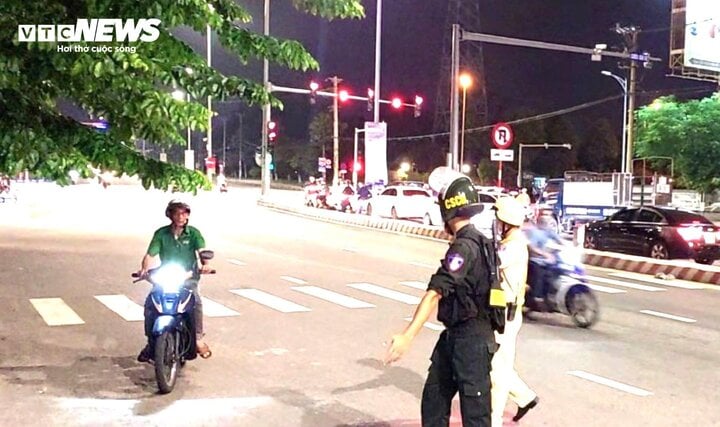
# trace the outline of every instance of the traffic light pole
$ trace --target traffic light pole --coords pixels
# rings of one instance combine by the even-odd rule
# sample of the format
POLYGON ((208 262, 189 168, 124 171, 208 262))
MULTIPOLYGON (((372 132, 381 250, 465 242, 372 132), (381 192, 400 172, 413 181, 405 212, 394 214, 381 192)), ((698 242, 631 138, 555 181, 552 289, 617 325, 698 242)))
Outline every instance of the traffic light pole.
MULTIPOLYGON (((267 125, 271 118, 271 105, 268 103, 262 107, 263 115, 263 120, 261 139, 261 196, 266 196, 270 188, 270 174, 267 153, 268 155, 268 132, 267 125)), ((263 35, 269 36, 269 22, 270 0, 264 0, 264 28, 263 35)), ((269 93, 271 90, 271 85, 269 81, 269 64, 266 58, 263 61, 263 86, 269 93)))
POLYGON ((333 101, 333 180, 334 184, 339 184, 339 130, 338 107, 338 85, 342 80, 335 76, 329 79, 333 84, 333 92, 335 95, 333 101))

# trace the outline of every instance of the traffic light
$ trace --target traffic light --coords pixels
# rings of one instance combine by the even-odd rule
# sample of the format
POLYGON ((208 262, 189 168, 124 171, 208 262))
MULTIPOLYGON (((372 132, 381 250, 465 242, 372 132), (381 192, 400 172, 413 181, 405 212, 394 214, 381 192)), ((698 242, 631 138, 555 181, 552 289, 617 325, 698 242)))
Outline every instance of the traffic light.
POLYGON ((347 90, 340 90, 338 93, 338 97, 339 101, 344 102, 345 102, 349 100, 349 94, 347 90))
POLYGON ((316 81, 311 81, 310 86, 310 91, 311 89, 310 96, 310 104, 315 104, 316 102, 316 98, 318 88, 319 90, 319 85, 316 81))
POLYGON ((368 87, 367 94, 367 109, 368 111, 372 111, 373 109, 374 97, 374 93, 373 89, 369 88, 368 87))
POLYGON ((402 108, 403 104, 403 101, 399 97, 395 97, 391 100, 391 104, 393 108, 398 109, 402 108))
POLYGON ((414 117, 418 118, 421 114, 421 106, 423 102, 423 98, 420 96, 416 95, 415 97, 414 110, 414 117))
POLYGON ((272 121, 267 122, 268 137, 268 141, 270 144, 274 144, 276 140, 277 136, 277 126, 276 122, 272 121))

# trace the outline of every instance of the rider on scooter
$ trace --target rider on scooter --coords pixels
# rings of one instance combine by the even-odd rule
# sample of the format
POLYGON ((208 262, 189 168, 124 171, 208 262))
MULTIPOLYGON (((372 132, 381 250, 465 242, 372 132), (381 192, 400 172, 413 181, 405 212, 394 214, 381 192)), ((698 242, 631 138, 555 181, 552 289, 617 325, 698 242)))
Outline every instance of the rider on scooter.
MULTIPOLYGON (((188 225, 188 220, 191 210, 189 205, 181 201, 173 200, 166 206, 165 215, 172 221, 169 225, 162 227, 155 231, 146 253, 142 260, 139 275, 142 279, 147 276, 154 257, 159 256, 162 265, 172 263, 180 264, 186 271, 192 271, 194 276, 185 283, 187 287, 195 289, 194 323, 196 334, 197 353, 204 358, 208 358, 212 354, 208 346, 203 340, 203 314, 202 303, 198 290, 199 273, 211 271, 207 260, 202 260, 198 266, 198 252, 206 247, 204 238, 198 229, 188 225)), ((153 359, 152 331, 157 314, 150 295, 145 300, 144 314, 145 318, 145 334, 148 339, 148 343, 138 356, 137 361, 146 362, 153 359)))
POLYGON ((547 247, 548 243, 553 242, 560 244, 562 243, 561 239, 553 227, 553 221, 551 217, 545 216, 540 216, 534 226, 530 225, 526 230, 529 243, 530 256, 529 271, 529 280, 535 305, 543 307, 548 291, 548 284, 554 280, 553 273, 551 268, 556 262, 556 257, 547 247))

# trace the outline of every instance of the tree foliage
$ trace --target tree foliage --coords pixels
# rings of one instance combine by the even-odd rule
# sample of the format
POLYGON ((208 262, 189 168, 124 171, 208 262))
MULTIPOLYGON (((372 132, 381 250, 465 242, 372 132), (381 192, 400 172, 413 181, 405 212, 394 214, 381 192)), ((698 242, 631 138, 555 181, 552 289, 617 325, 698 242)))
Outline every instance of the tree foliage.
MULTIPOLYGON (((144 157, 134 149, 134 140, 143 139, 165 146, 184 143, 183 129, 206 130, 209 112, 201 102, 208 96, 221 99, 240 98, 250 105, 269 103, 278 108, 282 104, 265 91, 261 84, 245 78, 223 75, 212 68, 184 42, 173 36, 172 28, 188 26, 203 34, 210 25, 224 47, 243 61, 266 58, 274 63, 298 70, 318 69, 318 64, 298 42, 259 35, 242 26, 252 20, 250 14, 232 0, 96 0, 92 1, 50 0, 43 2, 3 0, 0 5, 0 173, 14 175, 23 170, 64 183, 71 168, 89 175, 89 166, 140 176, 145 187, 166 188, 170 186, 191 190, 208 184, 202 174, 171 164, 161 163, 144 157), (143 19, 156 18, 161 21, 159 38, 153 42, 120 42, 102 43, 113 48, 107 53, 60 52, 57 47, 68 43, 18 41, 18 24, 75 24, 77 20, 93 18, 143 19), (63 98, 81 108, 92 117, 103 117, 111 124, 108 133, 98 133, 61 114, 58 103, 63 98), (173 88, 180 88, 200 102, 187 102, 174 99, 171 94, 173 88), (115 50, 124 46, 132 50, 115 50)), ((291 0, 299 8, 322 17, 362 17, 363 10, 359 0, 291 0)), ((73 46, 97 46, 97 43, 71 42, 73 46)))
POLYGON ((690 188, 707 193, 720 188, 720 95, 716 94, 706 99, 679 102, 673 97, 660 98, 650 105, 642 108, 638 113, 635 149, 636 157, 660 156, 673 158, 676 178, 690 188))
POLYGON ((580 167, 585 170, 599 172, 610 172, 620 170, 620 143, 614 133, 611 125, 608 120, 603 118, 592 123, 588 138, 581 143, 578 149, 578 162, 580 167))

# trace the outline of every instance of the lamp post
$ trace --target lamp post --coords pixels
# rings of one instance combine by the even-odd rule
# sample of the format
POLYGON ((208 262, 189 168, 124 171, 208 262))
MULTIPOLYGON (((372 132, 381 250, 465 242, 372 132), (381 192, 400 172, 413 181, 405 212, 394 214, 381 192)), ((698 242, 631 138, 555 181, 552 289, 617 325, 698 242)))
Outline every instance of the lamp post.
POLYGON ((546 144, 519 144, 518 168, 518 172, 516 182, 517 187, 520 188, 522 185, 522 152, 523 148, 542 148, 546 149, 551 148, 565 148, 569 150, 573 148, 571 144, 546 144))
POLYGON ((380 64, 381 42, 381 29, 382 7, 382 0, 377 0, 376 9, 375 48, 375 79, 374 84, 373 115, 373 123, 379 123, 379 109, 380 87, 380 64))
POLYGON ((459 164, 462 165, 464 164, 464 149, 465 129, 466 107, 466 100, 467 90, 472 84, 472 78, 469 73, 464 73, 459 76, 459 83, 461 87, 463 92, 462 107, 462 112, 461 131, 460 136, 461 140, 460 147, 460 157, 459 164))
POLYGON ((601 74, 611 77, 620 85, 622 89, 624 94, 623 101, 623 112, 622 143, 621 172, 627 172, 626 158, 627 134, 627 121, 628 113, 627 115, 628 103, 628 91, 627 80, 608 71, 602 71, 601 74))
MULTIPOLYGON (((207 142, 207 158, 213 158, 212 147, 212 120, 213 116, 212 107, 212 98, 209 94, 207 98, 208 108, 208 119, 207 142)), ((211 51, 212 45, 211 46, 212 34, 209 22, 206 27, 207 60, 208 69, 212 66, 212 55, 211 51)), ((213 178, 214 170, 207 168, 207 174, 211 184, 213 178)), ((212 13, 215 10, 213 5, 209 3, 208 7, 212 13)))
MULTIPOLYGON (((194 170, 194 161, 191 144, 191 130, 189 126, 187 128, 187 148, 185 152, 185 166, 186 168, 194 170)), ((181 89, 175 89, 172 93, 173 98, 179 101, 183 101, 190 102, 190 96, 189 92, 186 92, 181 89)), ((188 68, 188 73, 192 75, 192 70, 188 68)))

